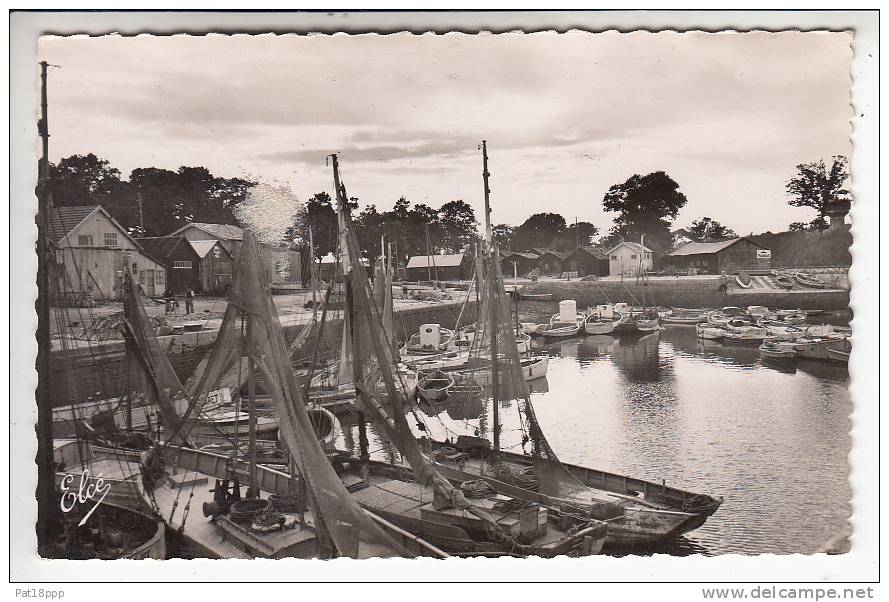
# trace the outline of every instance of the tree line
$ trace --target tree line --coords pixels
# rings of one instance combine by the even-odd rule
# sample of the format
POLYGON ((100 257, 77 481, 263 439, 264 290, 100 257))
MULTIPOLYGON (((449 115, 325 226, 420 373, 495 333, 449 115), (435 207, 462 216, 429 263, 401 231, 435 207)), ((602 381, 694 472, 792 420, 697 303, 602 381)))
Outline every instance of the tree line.
MULTIPOLYGON (((238 208, 257 183, 246 179, 215 177, 206 167, 181 167, 175 171, 152 167, 133 169, 127 179, 105 159, 90 154, 67 157, 51 167, 51 189, 56 206, 100 204, 134 236, 163 236, 192 221, 240 225, 238 208)), ((678 183, 662 170, 643 175, 635 174, 623 182, 610 187, 601 201, 605 211, 614 214, 613 225, 596 243, 605 251, 622 240, 639 241, 644 234, 646 245, 660 255, 672 250, 677 234, 697 242, 736 236, 734 230, 708 217, 696 218, 689 227, 672 231, 677 214, 688 202, 678 183)), ((404 197, 399 198, 390 211, 380 211, 371 203, 358 213, 359 199, 349 199, 361 251, 371 260, 379 255, 382 236, 396 247, 400 258, 427 253, 456 253, 470 250, 478 235, 479 223, 471 206, 462 200, 449 201, 436 208, 424 203, 413 204, 404 197)), ((831 202, 849 199, 847 158, 834 156, 829 167, 822 160, 796 165, 796 174, 787 181, 785 190, 791 206, 815 208, 817 215, 809 223, 793 222, 788 230, 820 230, 827 227, 826 213, 831 202)), ((587 221, 568 222, 559 214, 545 212, 532 215, 519 225, 497 224, 492 234, 502 248, 519 251, 536 247, 569 252, 578 246, 591 245, 600 228, 587 221)), ((337 221, 333 201, 327 192, 318 192, 296 211, 282 243, 308 252, 310 227, 315 245, 315 256, 320 258, 336 249, 337 221)))

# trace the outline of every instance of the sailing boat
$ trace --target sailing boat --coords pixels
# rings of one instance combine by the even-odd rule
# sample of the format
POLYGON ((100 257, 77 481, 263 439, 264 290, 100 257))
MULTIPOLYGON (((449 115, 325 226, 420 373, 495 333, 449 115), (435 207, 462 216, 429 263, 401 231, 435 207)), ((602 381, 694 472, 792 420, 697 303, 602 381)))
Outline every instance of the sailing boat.
MULTIPOLYGON (((520 373, 520 359, 513 347, 501 344, 512 335, 512 325, 496 245, 491 238, 491 225, 487 220, 487 242, 483 270, 488 285, 482 287, 485 324, 479 325, 484 334, 476 339, 486 346, 495 365, 491 389, 493 418, 492 441, 481 435, 460 435, 453 441, 432 441, 436 468, 447 478, 460 482, 482 480, 499 493, 540 504, 554 517, 583 516, 595 517, 608 524, 607 541, 612 547, 622 548, 653 543, 674 537, 699 526, 718 508, 723 500, 645 481, 562 463, 548 443, 537 420, 526 384, 520 373), (518 453, 505 451, 501 445, 502 414, 500 406, 506 403, 519 410, 512 418, 521 438, 516 445, 532 444, 530 452, 518 453)), ((488 208, 488 181, 486 145, 482 142, 486 212, 488 208)))
POLYGON ((405 417, 411 411, 406 388, 393 366, 394 359, 384 333, 381 309, 371 292, 347 211, 345 187, 340 183, 337 156, 331 155, 333 166, 348 311, 352 314, 352 366, 361 414, 359 418, 359 456, 340 463, 339 474, 362 506, 398 526, 424 538, 448 552, 463 555, 584 555, 598 552, 604 540, 605 528, 599 521, 585 517, 561 526, 552 524, 538 504, 503 496, 482 495, 471 499, 442 476, 432 461, 423 454, 405 417), (370 460, 363 427, 366 416, 397 449, 408 466, 370 460), (408 480, 407 467, 413 472, 413 480, 408 480))

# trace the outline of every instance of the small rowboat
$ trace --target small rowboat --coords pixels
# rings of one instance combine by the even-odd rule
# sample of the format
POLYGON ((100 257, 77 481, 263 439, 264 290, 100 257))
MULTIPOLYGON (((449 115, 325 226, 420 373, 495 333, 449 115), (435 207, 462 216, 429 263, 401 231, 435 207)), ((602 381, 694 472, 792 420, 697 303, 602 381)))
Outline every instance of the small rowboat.
POLYGON ((796 351, 791 343, 782 342, 766 341, 759 347, 761 354, 764 359, 783 360, 795 359, 797 355, 796 351))
POLYGON ((675 309, 667 316, 661 318, 661 323, 665 325, 694 325, 707 321, 710 312, 701 310, 675 309))
POLYGON ((751 288, 753 284, 752 280, 748 278, 747 282, 745 283, 739 274, 736 277, 736 281, 738 285, 742 288, 747 289, 751 288))
POLYGON ((544 377, 546 376, 548 369, 548 356, 541 356, 527 359, 521 361, 521 367, 525 382, 544 377))
POLYGON ((793 288, 794 284, 794 278, 787 274, 775 274, 772 278, 773 282, 780 288, 789 289, 793 288))
POLYGON ((584 325, 584 330, 586 334, 599 335, 609 334, 613 332, 616 326, 620 321, 620 315, 615 313, 613 317, 606 317, 600 316, 592 312, 585 320, 584 325))
POLYGON ((520 300, 537 301, 553 301, 555 296, 551 293, 533 293, 517 292, 516 294, 520 300))
POLYGON ((580 331, 583 325, 583 320, 579 320, 575 323, 567 323, 553 322, 544 326, 544 328, 540 330, 540 334, 545 338, 566 338, 576 336, 580 331))
POLYGON ((454 380, 452 376, 440 370, 436 370, 428 373, 419 375, 416 388, 419 395, 427 401, 435 402, 444 400, 448 397, 450 389, 454 384, 454 380))
POLYGON ((800 284, 812 288, 824 288, 827 284, 819 278, 803 272, 796 272, 793 276, 796 281, 800 284))
POLYGON ((332 448, 340 432, 340 424, 336 417, 328 410, 318 405, 313 407, 307 407, 309 419, 321 445, 326 449, 332 448))

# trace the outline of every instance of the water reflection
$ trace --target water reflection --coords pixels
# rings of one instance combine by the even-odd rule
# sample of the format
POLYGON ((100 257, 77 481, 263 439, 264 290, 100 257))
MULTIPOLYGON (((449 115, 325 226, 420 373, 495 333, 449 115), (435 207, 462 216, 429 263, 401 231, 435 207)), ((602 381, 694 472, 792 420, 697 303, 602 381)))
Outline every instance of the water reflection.
MULTIPOLYGON (((548 378, 530 382, 535 413, 552 447, 563 461, 634 476, 725 497, 724 505, 704 526, 667 545, 645 552, 674 554, 771 553, 813 553, 844 528, 851 512, 847 457, 851 444, 849 376, 845 365, 813 360, 798 360, 785 364, 763 361, 756 346, 740 346, 698 341, 694 329, 678 327, 637 338, 587 337, 536 346, 550 357, 548 378)), ((419 404, 417 412, 431 435, 439 439, 477 433, 489 437, 493 413, 488 391, 478 396, 456 396, 440 406, 419 404)), ((524 425, 516 401, 505 401, 500 406, 503 448, 520 451, 524 425)), ((368 428, 371 446, 389 454, 384 439, 368 428)), ((357 443, 357 431, 349 439, 357 443)))

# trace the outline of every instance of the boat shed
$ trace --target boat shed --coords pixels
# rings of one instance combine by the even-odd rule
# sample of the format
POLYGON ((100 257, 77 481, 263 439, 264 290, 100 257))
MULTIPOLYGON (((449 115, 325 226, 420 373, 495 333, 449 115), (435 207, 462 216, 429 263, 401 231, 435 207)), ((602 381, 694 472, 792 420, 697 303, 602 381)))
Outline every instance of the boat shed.
POLYGON ((563 266, 565 258, 568 254, 563 252, 550 250, 546 250, 538 259, 537 267, 539 268, 541 274, 561 274, 564 270, 563 266))
POLYGON ((412 256, 406 266, 406 276, 409 281, 446 280, 461 280, 468 279, 472 271, 472 260, 463 253, 453 254, 412 256))
POLYGON ((162 261, 145 249, 100 205, 84 206, 52 207, 49 217, 48 235, 56 250, 55 275, 56 289, 53 293, 56 302, 63 305, 82 305, 97 300, 119 300, 123 298, 124 289, 123 282, 124 270, 128 270, 139 284, 142 291, 148 296, 161 296, 166 288, 166 271, 162 261))
POLYGON ((540 255, 534 252, 512 252, 505 255, 501 258, 501 271, 505 277, 510 277, 516 274, 519 276, 526 276, 530 272, 537 267, 538 260, 540 255))
POLYGON ((739 237, 716 242, 690 242, 675 249, 665 257, 674 268, 681 270, 693 269, 713 274, 726 273, 737 273, 741 271, 769 271, 771 267, 771 251, 762 245, 744 237, 739 237))
POLYGON ((593 275, 598 276, 607 276, 609 273, 609 261, 607 253, 598 247, 592 246, 579 246, 565 257, 563 264, 564 270, 570 272, 577 272, 580 277, 593 275))

